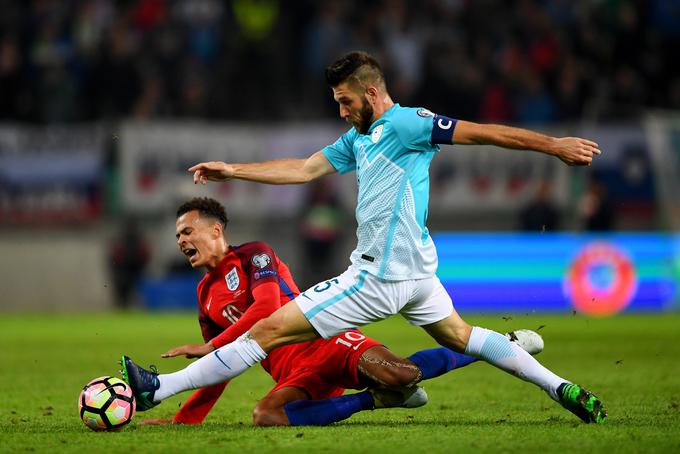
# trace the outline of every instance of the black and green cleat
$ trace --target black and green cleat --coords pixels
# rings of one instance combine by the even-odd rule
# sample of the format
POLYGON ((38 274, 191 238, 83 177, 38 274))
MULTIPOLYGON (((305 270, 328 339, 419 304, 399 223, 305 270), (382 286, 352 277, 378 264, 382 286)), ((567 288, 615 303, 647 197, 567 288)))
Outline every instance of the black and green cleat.
POLYGON ((157 371, 153 365, 150 372, 134 363, 128 356, 123 355, 120 362, 123 379, 128 383, 134 394, 138 411, 145 411, 150 409, 157 405, 153 400, 155 392, 160 386, 157 371))
POLYGON ((570 411, 586 423, 594 423, 599 424, 604 423, 607 415, 604 405, 598 397, 580 386, 576 384, 564 383, 557 388, 557 394, 563 407, 570 411))

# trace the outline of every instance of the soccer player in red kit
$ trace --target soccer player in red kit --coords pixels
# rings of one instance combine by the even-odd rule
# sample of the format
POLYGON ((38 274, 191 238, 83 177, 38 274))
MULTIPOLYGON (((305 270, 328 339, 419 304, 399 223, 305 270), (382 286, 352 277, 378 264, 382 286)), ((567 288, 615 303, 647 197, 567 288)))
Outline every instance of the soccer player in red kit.
MULTIPOLYGON (((257 405, 252 416, 256 425, 322 425, 345 419, 358 411, 376 408, 401 406, 414 407, 427 403, 427 395, 415 384, 422 379, 440 375, 454 368, 469 364, 474 358, 441 348, 418 352, 409 359, 399 358, 380 343, 353 329, 332 338, 284 346, 274 350, 261 364, 277 384, 257 405), (343 396, 345 389, 362 389, 372 386, 369 391, 343 396), (381 387, 385 383, 402 385, 398 389, 381 387)), ((268 245, 262 242, 253 242, 231 247, 224 236, 227 219, 224 207, 214 199, 196 198, 180 206, 177 212, 176 231, 178 246, 194 268, 203 267, 209 271, 197 286, 200 325, 204 341, 212 343, 215 349, 232 342, 259 320, 266 317, 300 294, 288 268, 268 245)), ((196 390, 172 420, 148 420, 146 424, 176 423, 197 424, 202 422, 225 388, 226 382, 196 390)), ((161 356, 168 357, 183 355, 189 358, 198 356, 199 345, 185 345, 170 350, 161 356)), ((145 396, 136 396, 139 410, 151 408, 145 396)), ((129 370, 124 366, 124 377, 129 380, 129 370)))

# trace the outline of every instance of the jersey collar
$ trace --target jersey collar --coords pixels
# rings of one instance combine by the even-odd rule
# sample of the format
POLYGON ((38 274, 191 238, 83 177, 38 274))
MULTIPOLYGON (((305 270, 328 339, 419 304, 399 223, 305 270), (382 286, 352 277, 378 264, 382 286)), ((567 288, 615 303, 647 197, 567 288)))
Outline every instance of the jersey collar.
POLYGON ((396 108, 401 106, 397 103, 394 103, 392 107, 391 107, 383 113, 383 115, 373 122, 365 135, 369 136, 372 134, 372 130, 377 126, 381 124, 391 116, 396 109, 396 108))
POLYGON ((208 276, 212 276, 219 275, 223 271, 223 267, 231 260, 231 258, 235 256, 234 252, 237 247, 230 246, 229 244, 227 252, 223 258, 213 270, 206 273, 208 276))

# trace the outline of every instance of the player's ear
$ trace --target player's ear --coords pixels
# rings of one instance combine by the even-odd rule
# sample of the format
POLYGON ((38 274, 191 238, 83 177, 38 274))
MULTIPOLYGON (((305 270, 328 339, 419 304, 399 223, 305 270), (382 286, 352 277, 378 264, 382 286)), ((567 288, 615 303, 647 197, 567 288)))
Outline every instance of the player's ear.
POLYGON ((213 224, 212 235, 215 239, 220 238, 218 237, 223 236, 223 231, 222 227, 220 223, 217 222, 213 224))
POLYGON ((365 93, 365 95, 368 100, 373 103, 377 100, 379 96, 379 92, 377 88, 377 87, 370 85, 366 88, 365 93))

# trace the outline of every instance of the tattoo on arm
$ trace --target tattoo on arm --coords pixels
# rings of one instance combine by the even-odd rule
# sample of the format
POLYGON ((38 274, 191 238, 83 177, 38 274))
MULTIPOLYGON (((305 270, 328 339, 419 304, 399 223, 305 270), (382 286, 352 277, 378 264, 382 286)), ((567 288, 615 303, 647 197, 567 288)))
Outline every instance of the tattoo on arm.
POLYGON ((358 365, 359 372, 366 378, 374 382, 375 384, 388 387, 394 385, 384 381, 369 369, 376 370, 378 371, 383 368, 392 369, 396 369, 407 370, 415 378, 405 386, 409 387, 414 385, 421 381, 422 377, 422 372, 415 364, 398 361, 392 361, 381 358, 367 357, 362 357, 362 358, 358 365), (377 368, 370 366, 377 365, 377 368))

